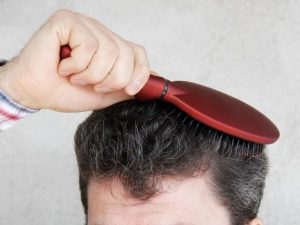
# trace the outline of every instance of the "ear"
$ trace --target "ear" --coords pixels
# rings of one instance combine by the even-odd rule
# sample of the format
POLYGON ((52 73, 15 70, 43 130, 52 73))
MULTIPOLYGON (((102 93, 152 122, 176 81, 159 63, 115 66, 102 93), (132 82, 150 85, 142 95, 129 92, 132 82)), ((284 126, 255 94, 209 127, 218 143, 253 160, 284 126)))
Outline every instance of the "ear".
POLYGON ((249 222, 249 225, 263 225, 262 221, 260 219, 256 218, 252 220, 249 222))

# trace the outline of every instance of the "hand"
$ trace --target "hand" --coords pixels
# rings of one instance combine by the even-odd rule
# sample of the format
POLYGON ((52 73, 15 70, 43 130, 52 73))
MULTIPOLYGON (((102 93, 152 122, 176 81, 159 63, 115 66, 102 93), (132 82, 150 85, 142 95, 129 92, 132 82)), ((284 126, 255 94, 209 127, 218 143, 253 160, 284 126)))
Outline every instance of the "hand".
POLYGON ((73 112, 90 110, 103 108, 118 102, 130 99, 144 86, 150 75, 147 57, 144 49, 140 46, 129 42, 123 39, 108 29, 96 20, 74 12, 66 10, 59 10, 51 16, 47 22, 36 32, 18 56, 9 62, 2 71, 0 75, 0 88, 12 98, 19 103, 30 108, 37 109, 49 109, 66 112, 73 112), (59 55, 61 46, 69 45, 72 50, 71 57, 60 60, 59 55))

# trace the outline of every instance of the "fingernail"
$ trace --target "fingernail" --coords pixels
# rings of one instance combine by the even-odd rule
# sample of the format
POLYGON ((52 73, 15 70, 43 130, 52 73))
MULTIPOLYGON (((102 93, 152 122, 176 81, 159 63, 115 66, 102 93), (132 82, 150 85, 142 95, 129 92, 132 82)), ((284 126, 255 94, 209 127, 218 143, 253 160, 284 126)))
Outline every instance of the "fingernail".
POLYGON ((141 85, 141 81, 139 80, 135 80, 127 86, 127 90, 129 94, 135 94, 139 89, 141 85))
POLYGON ((104 86, 96 86, 95 89, 96 92, 107 93, 107 92, 111 92, 113 90, 111 88, 104 86))
POLYGON ((72 79, 71 82, 76 85, 85 85, 88 83, 86 81, 78 79, 72 79))

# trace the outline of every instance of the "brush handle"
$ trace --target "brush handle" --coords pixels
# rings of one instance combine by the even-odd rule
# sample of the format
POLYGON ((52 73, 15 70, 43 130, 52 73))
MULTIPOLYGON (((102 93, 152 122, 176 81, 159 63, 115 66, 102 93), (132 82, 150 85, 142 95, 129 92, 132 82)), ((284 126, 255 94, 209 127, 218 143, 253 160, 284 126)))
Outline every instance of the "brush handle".
MULTIPOLYGON (((160 99, 164 97, 167 94, 169 81, 162 77, 156 76, 151 74, 147 82, 144 86, 135 96, 136 99, 143 101, 147 101, 151 100, 160 99)), ((62 59, 67 58, 71 56, 71 48, 67 45, 61 47, 60 54, 60 58, 62 59)))

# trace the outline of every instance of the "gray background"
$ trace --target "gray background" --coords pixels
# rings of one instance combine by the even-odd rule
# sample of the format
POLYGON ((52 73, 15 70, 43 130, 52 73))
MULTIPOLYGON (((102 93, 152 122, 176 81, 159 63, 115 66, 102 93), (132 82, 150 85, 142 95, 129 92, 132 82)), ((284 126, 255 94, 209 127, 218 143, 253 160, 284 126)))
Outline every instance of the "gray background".
MULTIPOLYGON (((300 86, 300 1, 285 0, 223 1, 219 0, 201 1, 120 1, 70 1, 38 1, 30 0, 24 1, 0 0, 0 58, 10 58, 17 54, 33 33, 56 9, 67 8, 82 12, 98 19, 125 38, 143 45, 147 49, 152 68, 171 79, 185 79, 207 85, 219 89, 248 102, 266 114, 277 124, 281 131, 281 138, 276 144, 270 145, 268 150, 271 161, 271 171, 268 180, 260 216, 266 224, 278 225, 285 224, 299 224, 300 217, 299 144, 299 116, 300 110, 298 102, 300 86)), ((22 121, 12 129, 0 134, 0 223, 13 225, 22 224, 29 225, 68 224, 79 225, 83 224, 83 214, 80 202, 77 180, 77 170, 73 150, 73 134, 77 126, 89 113, 73 114, 65 114, 46 111, 42 111, 22 121)))

